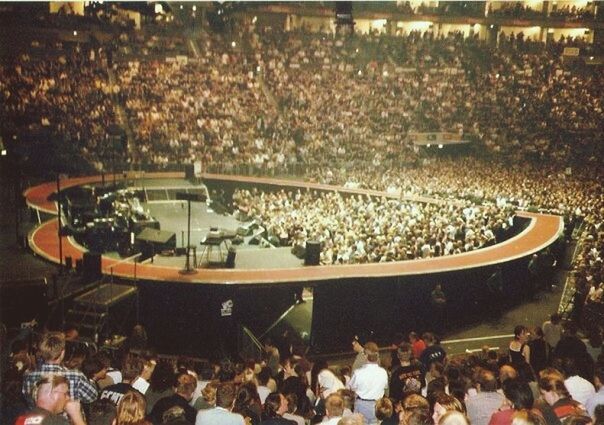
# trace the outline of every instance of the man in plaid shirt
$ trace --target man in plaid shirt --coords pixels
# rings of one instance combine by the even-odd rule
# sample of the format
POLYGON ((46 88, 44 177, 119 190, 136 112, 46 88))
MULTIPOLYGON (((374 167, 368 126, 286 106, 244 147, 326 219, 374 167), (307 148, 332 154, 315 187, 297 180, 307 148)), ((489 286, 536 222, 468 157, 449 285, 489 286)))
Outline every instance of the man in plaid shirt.
POLYGON ((53 374, 64 376, 69 381, 69 395, 71 399, 80 401, 84 403, 91 403, 97 399, 98 393, 96 384, 88 379, 82 372, 75 370, 71 370, 61 365, 65 354, 65 337, 63 333, 57 332, 48 332, 43 336, 39 346, 39 352, 44 362, 39 368, 33 371, 29 371, 24 374, 23 386, 22 390, 30 406, 34 406, 35 402, 32 398, 32 390, 37 382, 46 375, 53 374))

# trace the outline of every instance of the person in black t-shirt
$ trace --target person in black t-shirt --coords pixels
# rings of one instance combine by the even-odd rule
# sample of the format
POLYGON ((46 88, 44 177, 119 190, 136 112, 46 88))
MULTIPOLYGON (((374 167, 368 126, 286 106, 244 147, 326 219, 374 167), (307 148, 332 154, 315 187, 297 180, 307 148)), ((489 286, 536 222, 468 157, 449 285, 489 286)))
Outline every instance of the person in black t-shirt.
POLYGON ((402 401, 403 397, 411 393, 419 393, 424 385, 424 374, 422 368, 422 364, 413 357, 412 348, 411 344, 404 342, 399 345, 397 352, 397 356, 400 361, 400 365, 393 370, 391 374, 389 386, 389 396, 396 402, 402 401))

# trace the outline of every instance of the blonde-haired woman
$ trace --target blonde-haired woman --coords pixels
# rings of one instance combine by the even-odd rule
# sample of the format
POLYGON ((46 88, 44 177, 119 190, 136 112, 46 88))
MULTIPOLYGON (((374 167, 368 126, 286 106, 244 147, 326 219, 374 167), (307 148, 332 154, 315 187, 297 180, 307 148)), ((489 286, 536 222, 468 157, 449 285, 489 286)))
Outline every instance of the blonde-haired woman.
POLYGON ((146 401, 143 395, 136 391, 131 391, 126 393, 117 406, 116 425, 152 425, 145 419, 146 407, 146 401))

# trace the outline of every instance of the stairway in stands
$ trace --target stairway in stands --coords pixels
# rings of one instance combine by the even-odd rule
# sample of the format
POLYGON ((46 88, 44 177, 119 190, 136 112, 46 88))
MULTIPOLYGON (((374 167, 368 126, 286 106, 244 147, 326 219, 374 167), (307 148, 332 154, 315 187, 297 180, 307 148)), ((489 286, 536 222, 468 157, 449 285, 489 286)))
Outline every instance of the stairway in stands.
MULTIPOLYGON (((134 149, 134 142, 135 138, 133 130, 130 126, 128 118, 123 106, 116 95, 113 95, 114 105, 114 110, 116 118, 117 124, 121 126, 124 130, 127 137, 128 155, 132 157, 134 149)), ((114 72, 112 68, 107 68, 108 77, 111 88, 117 84, 117 80, 114 72)))
POLYGON ((80 339, 96 343, 115 334, 127 332, 135 320, 133 310, 135 310, 138 317, 138 291, 136 286, 108 283, 99 283, 99 285, 79 296, 74 299, 72 307, 66 312, 64 327, 76 329, 79 333, 80 339))

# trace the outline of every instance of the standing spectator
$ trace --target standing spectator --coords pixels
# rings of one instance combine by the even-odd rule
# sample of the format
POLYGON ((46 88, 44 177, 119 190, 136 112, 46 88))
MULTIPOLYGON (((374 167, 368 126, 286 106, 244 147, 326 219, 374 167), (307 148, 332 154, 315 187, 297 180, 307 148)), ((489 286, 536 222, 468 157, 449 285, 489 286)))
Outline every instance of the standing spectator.
POLYGON ((326 415, 322 423, 324 425, 337 425, 339 421, 344 415, 344 399, 338 394, 332 394, 326 399, 325 404, 326 415))
POLYGON ((433 410, 433 416, 434 424, 437 425, 439 424, 439 420, 448 412, 455 411, 465 414, 465 409, 463 405, 459 400, 454 397, 443 392, 436 394, 435 404, 433 410))
POLYGON ((356 354, 355 359, 352 366, 352 370, 353 372, 367 362, 367 357, 363 347, 363 343, 356 334, 352 342, 352 346, 353 350, 356 354))
POLYGON ((269 338, 267 338, 264 344, 264 348, 266 356, 266 364, 270 369, 271 373, 271 377, 276 377, 279 372, 280 364, 280 355, 279 350, 275 343, 269 338))
POLYGON ((15 425, 35 424, 42 425, 48 424, 57 425, 69 425, 69 422, 60 414, 66 412, 70 420, 72 425, 86 425, 82 416, 80 402, 76 400, 71 399, 69 395, 69 382, 66 377, 58 374, 49 374, 43 376, 38 380, 33 388, 32 398, 35 400, 35 406, 32 410, 17 418, 15 425))
POLYGON ((440 333, 445 329, 446 325, 446 315, 447 299, 445 294, 442 288, 441 284, 437 284, 431 293, 431 304, 433 309, 434 315, 434 321, 435 330, 440 333))
POLYGON ((437 341, 435 335, 429 332, 423 333, 423 339, 426 345, 425 349, 422 353, 419 359, 424 366, 425 371, 429 369, 432 363, 437 362, 445 364, 446 360, 446 352, 440 345, 437 341))
POLYGON ((550 315, 550 320, 544 322, 542 326, 544 337, 544 339, 547 344, 548 350, 548 357, 556 347, 561 338, 562 332, 561 317, 558 313, 554 313, 550 315))
POLYGON ((157 401, 150 414, 149 417, 154 424, 161 424, 163 415, 166 411, 175 406, 179 406, 184 410, 186 420, 193 425, 195 422, 197 412, 190 404, 192 396, 197 384, 197 381, 195 377, 187 373, 181 373, 176 379, 176 386, 172 395, 163 398, 157 401))
POLYGON ((547 366, 547 344, 545 340, 543 332, 541 328, 537 326, 534 329, 531 335, 531 339, 528 344, 530 351, 530 364, 534 372, 538 374, 542 370, 547 366))
POLYGON ((249 381, 241 385, 237 393, 232 411, 241 415, 252 425, 257 425, 260 423, 261 411, 261 404, 259 395, 254 382, 249 381))
POLYGON ((517 378, 508 378, 503 382, 502 387, 505 397, 505 401, 499 409, 492 414, 488 425, 510 425, 514 414, 520 411, 529 410, 533 408, 534 400, 533 394, 531 389, 527 383, 517 378))
POLYGON ((367 357, 367 363, 354 371, 353 375, 349 384, 349 388, 355 392, 357 396, 355 407, 355 411, 363 415, 369 424, 376 420, 375 415, 375 404, 377 400, 383 397, 385 392, 388 387, 388 375, 385 369, 379 367, 379 350, 377 345, 373 342, 369 342, 364 346, 364 350, 367 357))
POLYGON ((512 364, 520 364, 525 362, 530 364, 530 349, 527 343, 528 343, 529 334, 528 330, 525 326, 519 325, 514 328, 514 336, 513 340, 509 343, 509 358, 512 364))
POLYGON ((261 425, 297 425, 295 421, 289 420, 282 417, 287 412, 288 408, 287 400, 283 394, 276 392, 269 394, 264 405, 261 425))
POLYGON ((423 381, 422 364, 413 357, 411 344, 404 342, 398 346, 397 354, 400 361, 400 365, 392 371, 390 379, 389 390, 389 397, 396 401, 401 401, 405 395, 411 392, 419 393, 424 385, 423 381))
POLYGON ((43 361, 42 365, 37 369, 33 371, 25 373, 23 383, 23 393, 32 407, 36 403, 32 398, 32 391, 36 382, 38 382, 43 376, 51 373, 64 376, 69 382, 69 394, 70 398, 81 402, 90 403, 96 400, 98 393, 95 383, 91 381, 80 371, 69 369, 61 365, 65 355, 65 337, 63 333, 57 332, 49 332, 43 335, 39 348, 39 353, 43 361))
MULTIPOLYGON (((564 378, 561 373, 554 369, 549 368, 542 371, 538 382, 542 397, 559 421, 563 421, 567 418, 573 415, 585 415, 587 414, 579 402, 573 400, 564 384, 564 378)), ((545 416, 545 409, 541 408, 545 416)))
POLYGON ((467 415, 473 425, 488 425, 490 418, 502 405, 504 400, 504 396, 497 392, 497 381, 495 376, 491 371, 481 370, 478 375, 477 384, 477 394, 468 396, 466 400, 467 415))
POLYGON ((122 376, 122 382, 107 386, 101 392, 99 398, 109 400, 117 406, 126 393, 137 390, 131 385, 142 373, 144 366, 144 362, 142 358, 132 355, 127 355, 123 362, 121 374, 122 376))
POLYGON ((595 387, 598 391, 590 397, 588 399, 585 404, 585 406, 590 416, 595 419, 595 412, 596 406, 600 405, 604 406, 604 366, 599 366, 596 370, 594 378, 595 387))
POLYGON ((595 394, 595 390, 594 385, 583 377, 579 376, 577 368, 574 359, 568 358, 563 360, 562 368, 566 378, 563 383, 573 399, 582 404, 585 405, 586 401, 595 394))
POLYGON ((422 353, 426 347, 426 345, 424 341, 418 335, 415 331, 413 331, 409 333, 409 341, 412 345, 413 355, 415 359, 420 359, 422 353))
POLYGON ((216 407, 199 411, 196 417, 195 425, 245 425, 245 420, 240 414, 231 412, 234 405, 236 394, 234 385, 230 383, 220 383, 216 391, 216 407))
POLYGON ((139 391, 131 391, 124 395, 124 396, 120 401, 117 407, 117 412, 116 419, 114 423, 116 425, 150 425, 150 422, 145 420, 146 404, 144 396, 139 391))
POLYGON ((386 397, 384 397, 376 401, 375 411, 375 415, 379 425, 399 425, 399 420, 398 416, 395 412, 393 404, 391 400, 386 397))
POLYGON ((298 400, 296 394, 293 393, 286 395, 286 398, 288 407, 287 412, 283 414, 283 418, 288 419, 294 421, 298 425, 305 425, 305 418, 297 413, 297 408, 298 400))

